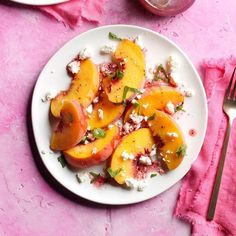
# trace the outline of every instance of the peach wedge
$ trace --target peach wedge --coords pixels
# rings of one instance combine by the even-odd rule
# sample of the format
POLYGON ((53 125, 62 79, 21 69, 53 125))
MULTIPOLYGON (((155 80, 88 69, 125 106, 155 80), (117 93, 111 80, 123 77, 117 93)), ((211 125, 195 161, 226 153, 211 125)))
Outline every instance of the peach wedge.
POLYGON ((74 79, 72 81, 68 90, 60 92, 51 102, 51 106, 50 108, 53 115, 53 116, 58 117, 60 116, 60 111, 62 107, 65 100, 77 100, 83 107, 87 107, 92 101, 96 95, 98 91, 99 85, 99 74, 98 70, 96 66, 90 59, 85 59, 87 60, 81 61, 80 67, 80 71, 76 74, 74 79))
POLYGON ((169 86, 149 86, 151 87, 147 87, 141 97, 138 101, 139 105, 139 107, 130 106, 127 110, 125 114, 124 119, 125 122, 129 120, 129 116, 134 110, 137 112, 139 108, 139 113, 142 114, 148 110, 151 114, 152 113, 156 110, 164 110, 168 102, 169 102, 173 103, 175 107, 184 103, 184 96, 177 90, 169 86))
POLYGON ((86 117, 83 110, 82 106, 75 100, 70 100, 72 101, 65 101, 63 104, 60 114, 60 120, 56 128, 52 133, 51 142, 50 146, 52 150, 64 150, 73 147, 80 142, 87 130, 87 126, 86 117))
POLYGON ((111 158, 111 162, 110 167, 112 171, 122 170, 114 177, 114 178, 117 183, 121 185, 125 183, 126 178, 133 178, 135 174, 135 167, 133 163, 133 160, 127 159, 129 160, 125 160, 122 158, 122 154, 124 151, 126 152, 133 155, 134 157, 138 155, 138 154, 145 153, 145 150, 151 150, 153 145, 155 144, 151 131, 147 128, 143 128, 129 134, 126 136, 124 136, 120 143, 117 147, 111 158))
POLYGON ((174 120, 168 115, 161 111, 155 111, 155 113, 153 113, 153 120, 149 120, 148 123, 153 136, 157 145, 158 151, 158 155, 166 164, 169 170, 172 170, 179 166, 183 159, 185 154, 186 148, 183 135, 180 129, 174 120))
POLYGON ((115 125, 111 128, 106 131, 106 136, 103 138, 96 139, 96 140, 90 143, 85 145, 81 144, 78 145, 73 148, 66 150, 63 152, 67 162, 73 167, 80 168, 84 168, 99 164, 109 158, 110 156, 113 152, 120 140, 119 128, 115 125))
POLYGON ((92 130, 96 128, 102 128, 107 126, 116 120, 120 118, 124 111, 125 107, 121 104, 115 104, 109 101, 107 96, 104 92, 100 95, 99 100, 99 102, 95 104, 94 105, 93 110, 91 115, 88 119, 88 124, 92 130), (99 114, 99 112, 102 112, 102 114, 99 114))
MULTIPOLYGON (((115 62, 121 59, 125 59, 125 67, 123 75, 121 79, 113 81, 111 78, 107 77, 104 78, 102 84, 105 91, 107 95, 109 100, 114 103, 122 103, 123 99, 124 88, 129 87, 135 89, 139 89, 143 86, 145 78, 145 64, 143 52, 139 46, 130 40, 124 39, 119 43, 117 48, 114 54, 114 58, 113 59, 115 62)), ((125 98, 129 100, 134 95, 134 91, 129 90, 125 98)))

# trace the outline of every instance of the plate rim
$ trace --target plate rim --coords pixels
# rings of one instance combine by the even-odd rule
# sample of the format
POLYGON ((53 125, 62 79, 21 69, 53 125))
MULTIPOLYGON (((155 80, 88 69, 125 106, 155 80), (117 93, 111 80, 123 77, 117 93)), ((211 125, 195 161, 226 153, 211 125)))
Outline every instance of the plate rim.
POLYGON ((177 183, 188 173, 193 164, 197 159, 201 149, 203 145, 206 134, 208 118, 208 114, 207 99, 206 94, 201 78, 192 62, 184 51, 174 42, 165 36, 153 30, 146 28, 134 25, 118 24, 113 25, 107 25, 87 30, 75 36, 68 41, 55 52, 49 59, 44 66, 39 75, 35 83, 32 96, 31 105, 31 118, 32 126, 34 137, 38 152, 43 164, 47 170, 55 180, 69 191, 79 197, 95 203, 103 204, 108 205, 128 205, 146 201, 151 199, 159 195, 175 185, 177 183), (131 201, 123 201, 122 203, 116 202, 109 202, 97 200, 93 199, 95 198, 81 196, 77 192, 70 188, 55 177, 55 176, 49 169, 43 159, 41 155, 39 147, 35 137, 35 127, 33 119, 33 106, 35 98, 36 89, 39 82, 39 79, 46 69, 47 65, 54 57, 56 57, 59 52, 60 51, 73 41, 87 33, 108 28, 121 28, 123 27, 135 29, 142 30, 156 35, 161 38, 165 40, 179 50, 186 59, 194 73, 199 83, 201 89, 203 93, 204 106, 203 108, 205 116, 204 115, 203 130, 203 134, 200 142, 201 144, 198 148, 194 159, 192 159, 191 165, 189 165, 180 177, 176 178, 175 183, 168 187, 160 193, 151 195, 144 199, 140 199, 131 201))
POLYGON ((18 3, 27 5, 38 6, 45 6, 54 5, 60 3, 68 2, 70 0, 43 0, 39 2, 40 1, 32 2, 28 1, 30 0, 9 0, 16 3, 18 3))

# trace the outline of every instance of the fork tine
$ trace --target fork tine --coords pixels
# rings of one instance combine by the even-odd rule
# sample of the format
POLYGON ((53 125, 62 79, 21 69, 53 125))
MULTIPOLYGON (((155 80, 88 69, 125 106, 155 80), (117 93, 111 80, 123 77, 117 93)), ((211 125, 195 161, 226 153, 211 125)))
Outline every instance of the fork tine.
POLYGON ((226 92, 225 96, 226 98, 230 97, 230 92, 231 88, 235 73, 236 69, 236 67, 235 67, 232 75, 228 86, 226 92))

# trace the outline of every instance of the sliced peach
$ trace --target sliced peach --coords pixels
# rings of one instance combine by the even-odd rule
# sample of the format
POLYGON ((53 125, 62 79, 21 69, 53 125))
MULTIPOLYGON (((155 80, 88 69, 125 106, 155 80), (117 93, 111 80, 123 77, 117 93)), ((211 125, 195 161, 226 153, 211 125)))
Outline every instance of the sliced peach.
POLYGON ((65 100, 77 100, 82 106, 87 107, 92 101, 96 95, 98 91, 99 85, 99 74, 98 70, 96 66, 90 59, 85 59, 87 60, 81 61, 80 67, 80 71, 76 74, 74 79, 72 81, 68 90, 60 92, 51 102, 51 112, 55 117, 59 117, 60 115, 60 111, 65 100))
POLYGON ((137 112, 139 111, 140 114, 143 114, 145 110, 148 110, 152 112, 152 113, 156 110, 164 110, 168 102, 169 102, 173 103, 175 107, 182 104, 184 101, 184 96, 177 90, 169 86, 151 86, 147 88, 146 88, 140 99, 139 100, 138 99, 139 107, 130 106, 127 110, 125 114, 124 119, 125 122, 129 120, 129 116, 134 110, 137 112))
POLYGON ((151 131, 147 128, 143 128, 129 134, 123 138, 119 145, 117 147, 111 158, 111 162, 110 167, 113 171, 121 170, 114 178, 117 183, 122 185, 123 184, 124 184, 126 179, 129 178, 133 178, 135 174, 135 166, 133 165, 133 161, 129 159, 125 161, 122 157, 122 154, 124 151, 135 156, 142 153, 144 154, 146 149, 147 150, 151 150, 153 145, 155 144, 151 131))
POLYGON ((120 140, 119 128, 115 125, 111 128, 106 131, 106 136, 103 138, 97 139, 94 141, 88 144, 84 145, 80 144, 74 147, 63 152, 66 159, 69 164, 74 167, 84 168, 98 164, 109 158, 112 153, 116 147, 120 140))
MULTIPOLYGON (((156 142, 158 149, 158 155, 166 164, 169 170, 172 170, 179 166, 182 161, 185 154, 185 150, 186 148, 183 135, 180 129, 174 120, 168 115, 161 111, 155 111, 154 115, 153 116, 153 120, 149 120, 148 123, 151 130, 153 136, 156 142)), ((150 115, 150 113, 145 113, 145 115, 150 115)))
MULTIPOLYGON (((143 52, 139 46, 130 40, 124 39, 119 44, 114 54, 114 61, 118 61, 120 59, 125 59, 125 68, 122 79, 113 81, 110 77, 105 77, 102 84, 105 91, 108 96, 109 100, 114 103, 121 103, 123 100, 123 95, 125 86, 127 86, 135 89, 139 89, 143 86, 145 78, 145 64, 143 52)), ((128 100, 134 95, 134 91, 128 91, 126 98, 128 100)))
POLYGON ((86 117, 84 113, 83 108, 76 100, 72 100, 70 101, 66 101, 64 102, 60 113, 61 117, 59 122, 56 128, 53 132, 51 139, 51 143, 50 145, 51 149, 56 150, 63 150, 68 149, 73 147, 80 142, 87 130, 87 124, 86 117))
POLYGON ((94 103, 93 111, 91 115, 88 120, 88 124, 92 130, 95 128, 100 128, 108 126, 110 124, 114 121, 120 118, 124 111, 125 107, 121 104, 116 104, 109 101, 106 94, 104 92, 100 95, 99 100, 99 102, 95 104, 94 103), (99 116, 99 112, 101 112, 100 114, 99 116))

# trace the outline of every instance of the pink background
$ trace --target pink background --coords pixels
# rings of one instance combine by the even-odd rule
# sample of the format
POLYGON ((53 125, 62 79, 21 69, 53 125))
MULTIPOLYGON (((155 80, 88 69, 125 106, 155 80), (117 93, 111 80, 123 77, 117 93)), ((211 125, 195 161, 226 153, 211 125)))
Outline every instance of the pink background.
MULTIPOLYGON (((63 44, 76 35, 98 25, 86 22, 72 30, 48 16, 37 10, 0 0, 0 67, 1 71, 0 82, 0 143, 1 147, 0 170, 0 235, 72 235, 168 235, 178 235, 182 236, 190 234, 190 227, 172 216, 178 192, 180 187, 180 182, 159 196, 145 202, 131 206, 115 207, 97 205, 75 197, 60 187, 40 168, 41 172, 50 181, 45 181, 36 166, 42 164, 38 161, 38 155, 35 150, 31 131, 29 109, 33 87, 41 70, 48 60, 63 44)), ((133 24, 152 29, 166 36, 174 41, 187 53, 202 75, 200 64, 206 58, 227 57, 232 54, 236 54, 236 27, 235 0, 222 1, 218 0, 197 0, 193 6, 186 12, 170 18, 159 18, 148 13, 133 0, 124 0, 114 1, 110 0, 105 7, 105 13, 101 25, 112 24, 133 24)))

